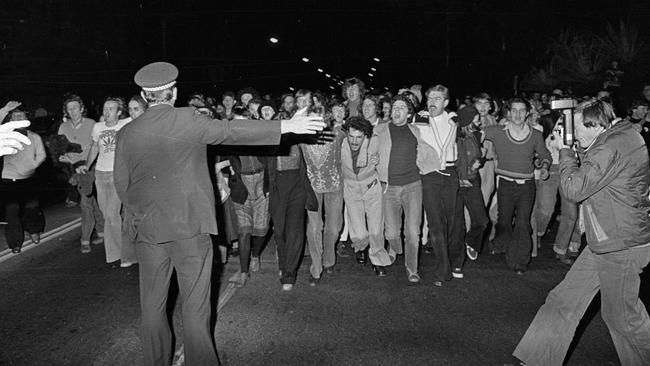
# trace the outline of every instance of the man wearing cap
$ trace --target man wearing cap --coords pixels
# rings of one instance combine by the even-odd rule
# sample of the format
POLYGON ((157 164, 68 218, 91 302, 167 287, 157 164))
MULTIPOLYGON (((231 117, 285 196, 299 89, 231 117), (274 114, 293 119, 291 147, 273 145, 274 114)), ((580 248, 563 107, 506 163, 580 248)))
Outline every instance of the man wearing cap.
POLYGON ((209 328, 211 275, 213 250, 209 234, 217 234, 214 197, 207 167, 206 145, 227 144, 267 145, 279 144, 282 133, 312 134, 325 127, 320 118, 304 117, 302 112, 288 121, 249 121, 239 120, 235 123, 211 119, 207 116, 194 114, 193 107, 173 108, 178 93, 175 85, 179 70, 173 65, 162 61, 144 66, 135 74, 135 81, 142 89, 141 95, 150 104, 146 112, 119 131, 115 156, 115 185, 120 199, 134 217, 133 222, 138 260, 140 264, 140 291, 145 365, 171 364, 172 356, 171 331, 167 321, 166 304, 171 274, 176 269, 182 300, 185 357, 187 365, 214 365, 219 363, 209 328))

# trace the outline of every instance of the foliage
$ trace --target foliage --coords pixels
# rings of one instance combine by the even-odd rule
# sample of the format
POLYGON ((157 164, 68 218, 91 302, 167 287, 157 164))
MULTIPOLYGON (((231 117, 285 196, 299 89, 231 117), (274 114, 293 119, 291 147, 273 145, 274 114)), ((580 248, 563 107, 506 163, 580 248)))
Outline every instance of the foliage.
POLYGON ((640 74, 638 68, 642 66, 648 53, 648 48, 638 31, 633 25, 620 21, 617 26, 608 24, 602 33, 581 32, 569 29, 561 31, 555 38, 550 39, 547 48, 547 64, 540 68, 533 67, 522 81, 522 89, 537 90, 549 90, 556 87, 571 87, 575 90, 593 90, 601 87, 606 68, 610 67, 612 61, 618 61, 620 70, 636 75, 640 74))

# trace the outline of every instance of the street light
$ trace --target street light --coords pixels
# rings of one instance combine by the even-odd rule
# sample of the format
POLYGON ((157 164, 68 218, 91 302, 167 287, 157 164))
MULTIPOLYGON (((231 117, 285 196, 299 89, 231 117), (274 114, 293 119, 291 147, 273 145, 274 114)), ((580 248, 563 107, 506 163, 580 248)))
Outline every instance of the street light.
POLYGON ((276 44, 280 41, 276 38, 274 37, 270 37, 272 38, 269 38, 269 41, 274 44, 276 44))
POLYGON ((380 59, 376 57, 372 59, 376 62, 380 62, 380 59))
POLYGON ((289 87, 290 92, 291 91, 295 91, 296 90, 292 87, 289 87))
POLYGON ((309 59, 305 57, 304 58, 303 56, 302 61, 307 63, 308 61, 309 63, 309 59))
POLYGON ((320 73, 323 73, 324 70, 320 68, 319 68, 316 70, 320 73))
POLYGON ((374 67, 369 68, 372 69, 370 70, 374 72, 378 70, 374 67))
POLYGON ((328 78, 332 77, 331 76, 331 75, 327 73, 324 75, 328 78))
POLYGON ((375 75, 372 73, 368 73, 368 76, 372 77, 375 75))

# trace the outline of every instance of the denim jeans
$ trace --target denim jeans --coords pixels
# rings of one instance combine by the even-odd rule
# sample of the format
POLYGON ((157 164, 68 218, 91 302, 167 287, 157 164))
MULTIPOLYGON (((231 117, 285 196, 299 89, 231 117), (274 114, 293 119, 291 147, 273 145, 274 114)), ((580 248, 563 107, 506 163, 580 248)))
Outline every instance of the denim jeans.
POLYGON ((385 224, 385 235, 390 245, 391 250, 397 254, 405 253, 405 265, 409 274, 418 274, 418 245, 422 215, 422 181, 418 181, 401 186, 393 186, 389 185, 385 187, 383 199, 383 208, 385 224), (404 214, 404 232, 405 240, 403 251, 400 234, 402 225, 402 214, 404 214))
POLYGON ((2 184, 0 188, 0 198, 4 200, 5 219, 8 223, 5 227, 5 235, 8 247, 14 249, 22 246, 24 239, 24 231, 33 234, 44 232, 45 220, 39 204, 38 193, 38 185, 34 180, 30 179, 12 180, 14 179, 2 179, 2 184))
POLYGON ((335 263, 335 245, 341 231, 343 208, 343 192, 340 190, 335 192, 320 193, 316 193, 316 197, 318 202, 318 211, 308 211, 307 239, 310 255, 312 262, 310 268, 311 275, 316 278, 320 278, 323 267, 332 267, 335 263))
POLYGON ((536 208, 534 214, 534 218, 537 224, 537 233, 533 233, 536 235, 543 236, 546 232, 551 218, 555 210, 558 191, 560 183, 559 168, 560 167, 556 164, 550 166, 549 177, 547 180, 539 180, 537 184, 536 193, 536 208))
POLYGON ((104 243, 106 255, 106 262, 109 263, 122 259, 121 249, 122 245, 122 219, 120 214, 121 208, 121 203, 115 189, 112 171, 101 171, 97 170, 95 173, 95 182, 97 190, 97 201, 104 218, 104 243))
POLYGON ((99 233, 104 233, 104 220, 101 212, 98 206, 97 200, 95 195, 86 196, 78 185, 77 189, 80 195, 81 223, 81 244, 89 244, 92 236, 93 230, 95 230, 99 233))
POLYGON ((447 169, 441 172, 434 172, 421 176, 424 208, 427 215, 429 230, 429 238, 428 243, 433 246, 434 280, 445 281, 452 279, 451 268, 461 268, 463 264, 465 255, 465 249, 462 235, 464 231, 463 207, 459 193, 459 180, 457 171, 453 169, 447 169))
POLYGON ((529 262, 532 248, 532 237, 531 216, 535 198, 535 184, 534 180, 530 179, 521 184, 504 179, 500 179, 498 185, 497 191, 498 207, 498 217, 494 242, 496 246, 505 248, 506 262, 511 269, 520 270, 526 270, 529 262))
MULTIPOLYGON (((459 194, 462 203, 469 213, 470 222, 470 226, 465 235, 465 243, 478 252, 480 252, 482 247, 484 235, 489 221, 486 208, 484 204, 484 198, 482 193, 480 177, 475 178, 469 182, 473 185, 470 187, 459 187, 459 194)), ((464 220, 464 214, 459 217, 464 220)), ((464 229, 465 225, 462 226, 464 229)))
POLYGON ((595 254, 587 247, 572 266, 562 282, 551 291, 512 355, 523 361, 529 366, 547 366, 562 365, 578 324, 595 295, 600 291, 601 297, 601 315, 609 330, 621 364, 625 366, 635 366, 650 365, 650 319, 643 303, 639 298, 640 276, 643 269, 650 262, 650 247, 645 246, 603 254, 595 254))

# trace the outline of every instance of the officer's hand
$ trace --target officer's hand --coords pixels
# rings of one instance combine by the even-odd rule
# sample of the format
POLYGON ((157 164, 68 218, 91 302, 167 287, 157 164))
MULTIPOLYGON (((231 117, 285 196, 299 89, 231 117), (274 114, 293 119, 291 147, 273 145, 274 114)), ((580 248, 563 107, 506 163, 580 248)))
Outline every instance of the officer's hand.
POLYGON ((8 155, 17 153, 19 151, 23 150, 24 146, 22 145, 30 145, 31 141, 24 135, 18 132, 13 129, 24 128, 30 125, 30 121, 24 121, 13 121, 0 125, 0 156, 8 155))
POLYGON ((563 137, 561 134, 559 129, 555 129, 553 130, 553 134, 551 137, 551 141, 549 145, 559 150, 566 148, 570 148, 570 146, 565 145, 564 142, 563 137))
POLYGON ((21 105, 23 103, 16 101, 10 101, 6 103, 6 105, 1 109, 4 109, 7 113, 13 110, 21 105))
POLYGON ((468 180, 464 179, 460 179, 459 182, 460 187, 467 187, 465 188, 471 187, 473 186, 471 182, 468 180))
POLYGON ((326 126, 321 116, 307 116, 307 107, 306 107, 294 113, 296 114, 289 120, 281 120, 281 133, 283 134, 287 133, 302 134, 315 134, 323 130, 326 126))

